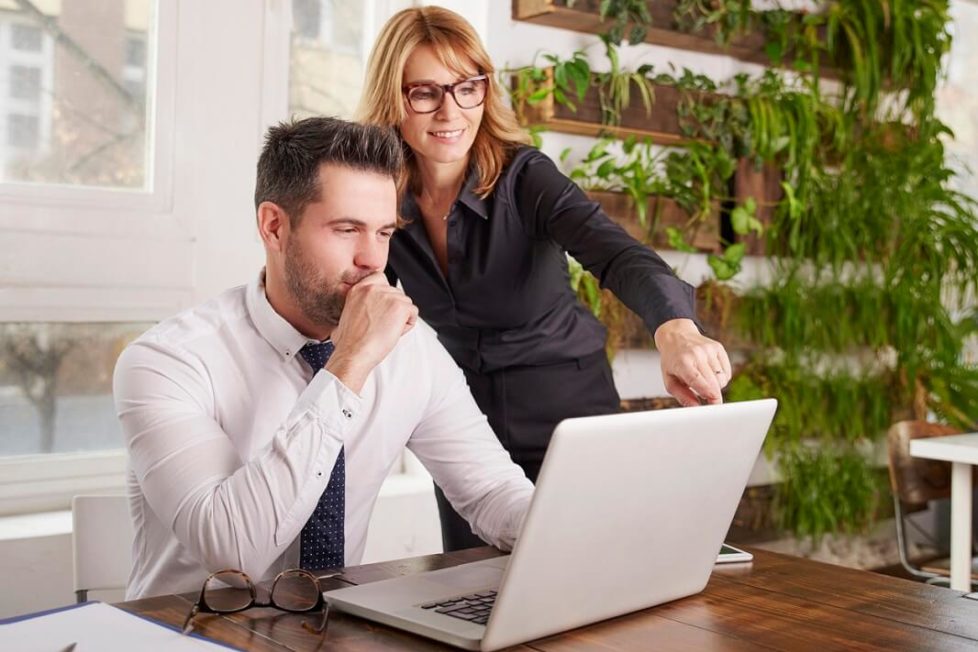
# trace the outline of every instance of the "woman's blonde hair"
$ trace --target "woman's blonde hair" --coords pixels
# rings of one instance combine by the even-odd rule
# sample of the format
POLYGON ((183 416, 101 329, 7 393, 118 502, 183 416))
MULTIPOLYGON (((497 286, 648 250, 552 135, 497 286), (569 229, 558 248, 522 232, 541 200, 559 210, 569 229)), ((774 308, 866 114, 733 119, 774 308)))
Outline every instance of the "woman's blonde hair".
MULTIPOLYGON (((440 7, 428 6, 403 10, 390 18, 380 33, 369 57, 364 91, 357 111, 357 119, 362 122, 398 128, 407 116, 402 92, 404 70, 408 57, 420 46, 430 46, 445 66, 461 75, 471 73, 469 65, 474 64, 480 73, 487 76, 488 84, 482 122, 473 144, 472 154, 480 178, 474 192, 482 196, 489 195, 517 146, 531 142, 528 134, 520 127, 514 114, 503 102, 491 60, 471 25, 456 13, 440 7)), ((405 143, 409 188, 415 193, 419 192, 416 160, 405 143)))

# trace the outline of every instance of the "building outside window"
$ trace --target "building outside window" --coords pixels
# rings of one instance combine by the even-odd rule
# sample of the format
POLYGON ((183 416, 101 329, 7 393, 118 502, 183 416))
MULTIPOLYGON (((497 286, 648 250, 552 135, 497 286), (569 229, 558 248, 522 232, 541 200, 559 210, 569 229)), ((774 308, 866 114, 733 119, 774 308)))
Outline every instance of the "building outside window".
POLYGON ((292 0, 293 23, 290 58, 290 115, 299 118, 315 115, 327 115, 352 119, 361 92, 366 54, 365 34, 372 3, 353 0, 292 0))
POLYGON ((7 145, 11 148, 25 149, 32 150, 37 148, 40 142, 39 133, 39 117, 36 115, 28 115, 9 113, 7 116, 7 145))
POLYGON ((9 95, 10 99, 25 100, 36 103, 40 101, 41 83, 41 68, 34 66, 15 65, 10 67, 10 74, 9 95))
POLYGON ((72 0, 68 2, 30 2, 12 5, 20 10, 0 10, 0 61, 6 62, 0 78, 0 113, 7 125, 7 138, 0 142, 0 182, 43 183, 146 190, 149 149, 147 145, 146 118, 153 102, 146 85, 147 37, 152 31, 153 0, 72 0))
POLYGON ((15 23, 11 25, 11 45, 12 49, 25 52, 40 52, 42 48, 43 37, 41 29, 37 26, 20 23, 15 23))

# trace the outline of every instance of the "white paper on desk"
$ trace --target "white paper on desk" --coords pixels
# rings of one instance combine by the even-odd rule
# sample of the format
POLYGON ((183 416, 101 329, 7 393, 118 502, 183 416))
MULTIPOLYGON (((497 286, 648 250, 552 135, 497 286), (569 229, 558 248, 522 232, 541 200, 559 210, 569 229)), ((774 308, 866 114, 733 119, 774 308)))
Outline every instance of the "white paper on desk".
POLYGON ((200 638, 183 635, 178 631, 99 602, 90 602, 77 607, 35 616, 25 616, 23 620, 0 624, 0 650, 24 652, 60 652, 73 643, 77 643, 74 652, 131 652, 135 650, 178 652, 227 652, 232 648, 200 638))

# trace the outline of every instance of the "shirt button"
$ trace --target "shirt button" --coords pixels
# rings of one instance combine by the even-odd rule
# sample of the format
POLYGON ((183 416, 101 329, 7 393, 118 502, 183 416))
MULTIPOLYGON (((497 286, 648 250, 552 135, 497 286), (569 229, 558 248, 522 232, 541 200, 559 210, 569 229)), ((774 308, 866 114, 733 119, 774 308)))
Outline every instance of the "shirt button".
POLYGON ((342 409, 342 413, 347 419, 351 419, 353 417, 353 413, 350 410, 346 409, 342 409))

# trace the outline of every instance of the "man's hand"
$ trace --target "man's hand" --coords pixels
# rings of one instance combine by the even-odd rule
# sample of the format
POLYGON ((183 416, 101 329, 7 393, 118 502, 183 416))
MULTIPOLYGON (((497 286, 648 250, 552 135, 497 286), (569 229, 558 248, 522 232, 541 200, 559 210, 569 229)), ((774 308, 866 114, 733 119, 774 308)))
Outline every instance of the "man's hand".
POLYGON ((720 343, 700 334, 693 321, 688 319, 673 319, 662 324, 655 332, 654 339, 661 356, 661 368, 667 391, 685 407, 699 405, 704 401, 711 404, 722 403, 721 389, 731 380, 731 367, 726 350, 720 343))
POLYGON ((369 374, 392 350, 401 336, 413 328, 418 316, 418 309, 400 289, 390 286, 383 273, 378 272, 366 277, 350 288, 339 322, 330 337, 336 349, 324 367, 353 391, 359 393, 369 374))

